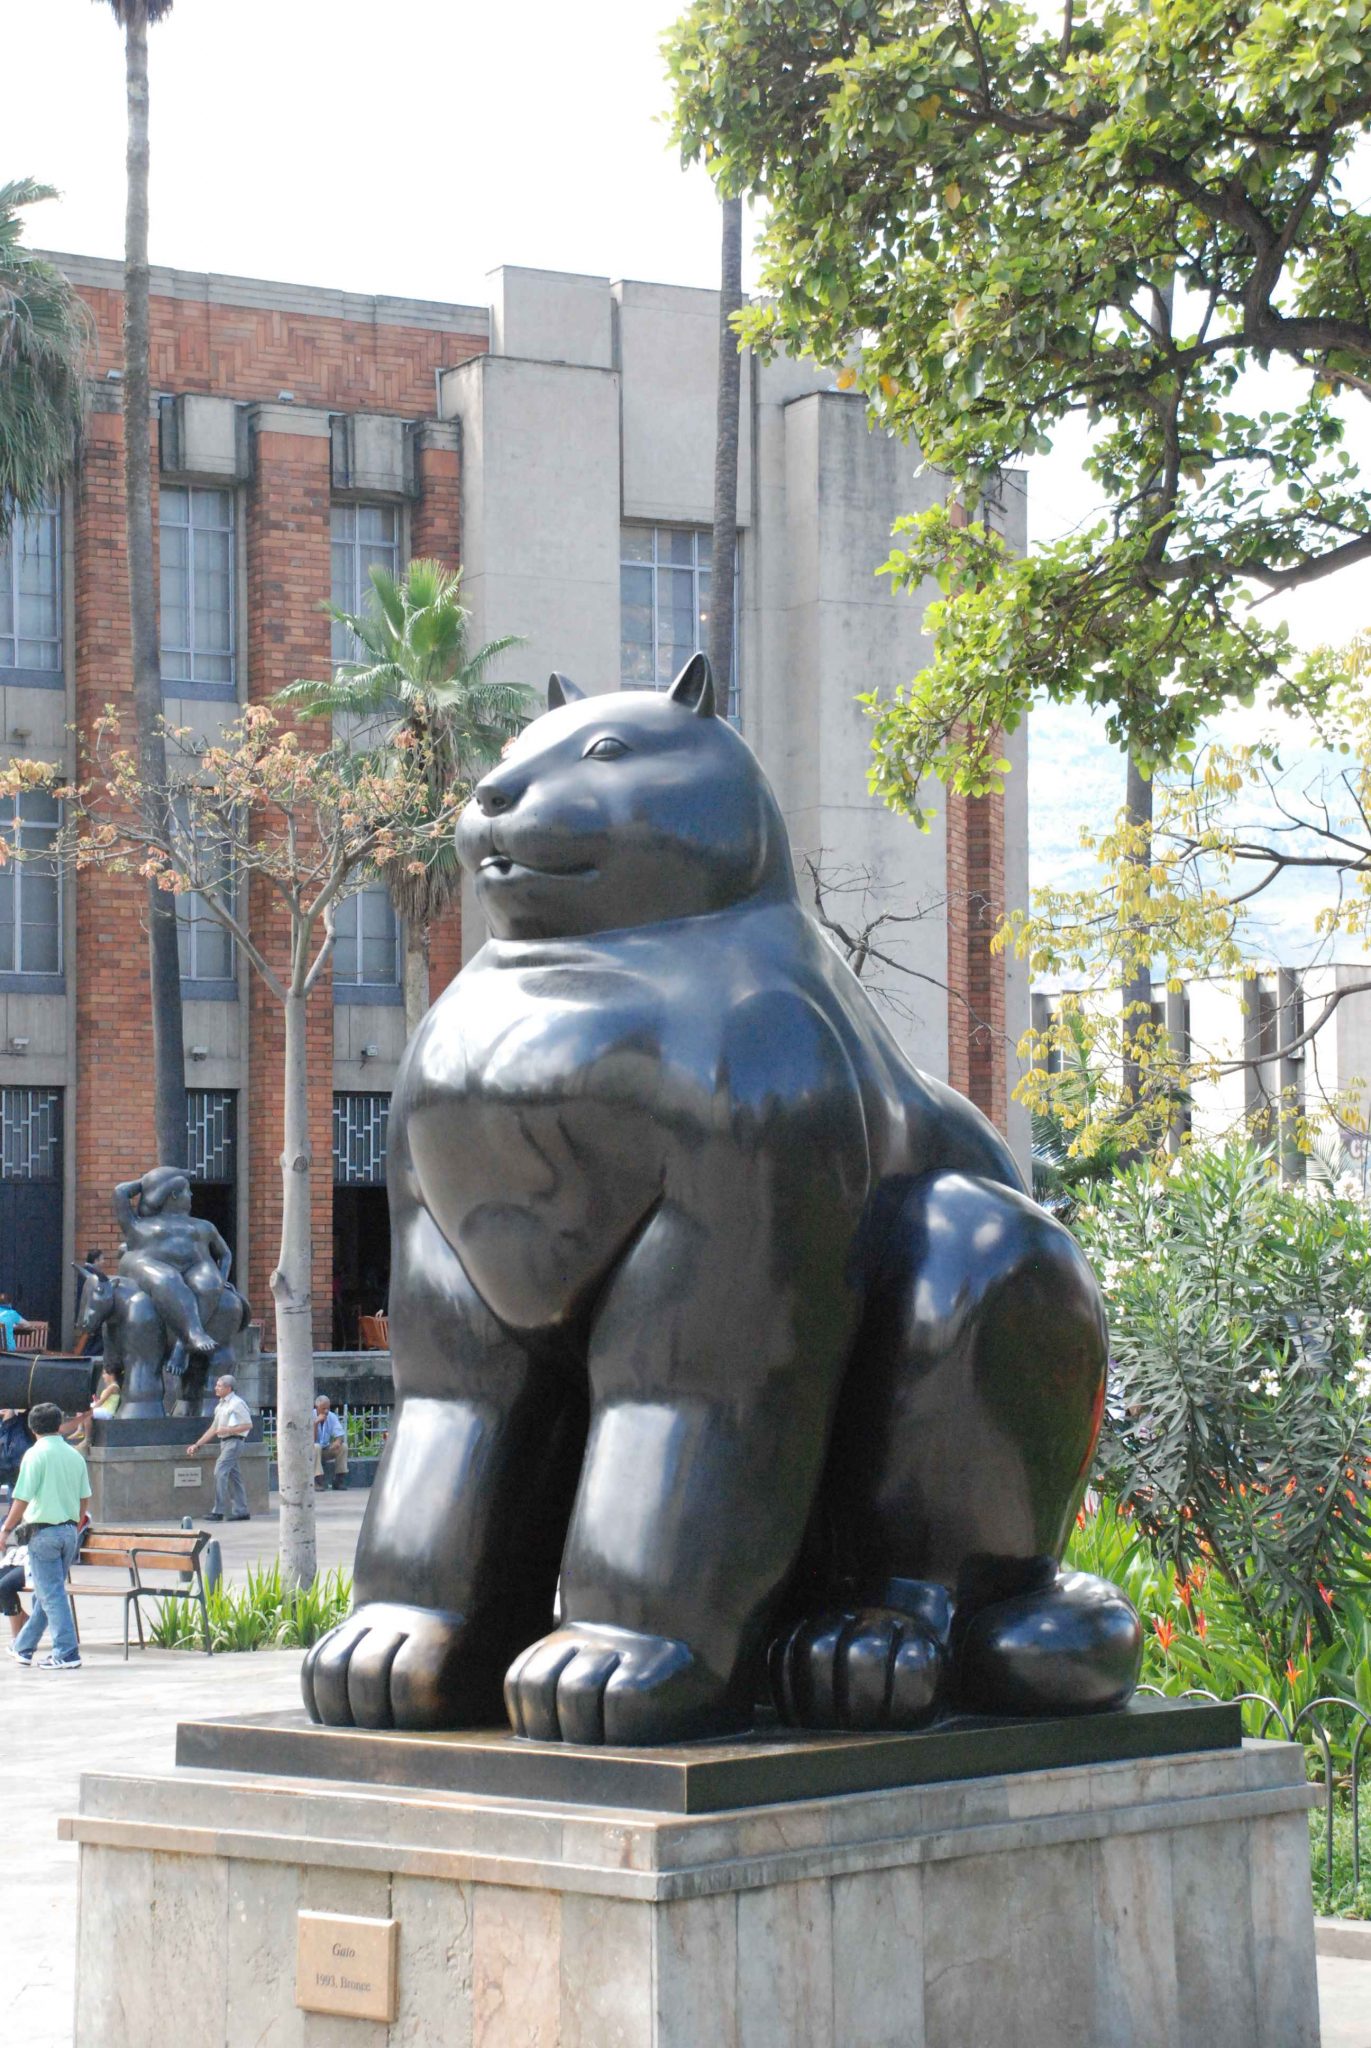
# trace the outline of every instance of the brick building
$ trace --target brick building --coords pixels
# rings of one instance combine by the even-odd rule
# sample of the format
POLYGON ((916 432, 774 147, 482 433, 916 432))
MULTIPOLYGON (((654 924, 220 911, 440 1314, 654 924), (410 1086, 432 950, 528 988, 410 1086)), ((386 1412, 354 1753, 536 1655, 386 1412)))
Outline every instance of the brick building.
MULTIPOLYGON (((592 689, 661 685, 699 637, 709 584, 715 329, 714 294, 533 271, 496 272, 489 307, 446 305, 154 269, 152 315, 164 695, 168 720, 210 734, 238 702, 263 700, 297 677, 322 675, 337 652, 321 599, 360 605, 370 566, 428 553, 463 565, 477 637, 525 636, 507 671, 539 680, 554 665, 592 689)), ((891 941, 907 967, 890 1020, 920 1063, 965 1089, 1022 1143, 1008 1092, 1026 990, 987 945, 1007 888, 1017 901, 1027 862, 1022 773, 1006 801, 952 802, 928 836, 885 814, 865 793, 866 734, 856 690, 901 681, 925 658, 920 601, 896 597, 873 577, 893 519, 938 487, 811 366, 745 363, 739 494, 738 701, 734 712, 773 779, 799 853, 814 852, 838 884, 869 876, 880 907, 923 913, 891 941)), ((35 859, 0 874, 0 1278, 28 1313, 69 1329, 72 1257, 112 1239, 110 1189, 153 1161, 141 883, 102 871, 59 883, 40 857, 57 816, 41 799, 26 799, 19 826, 35 859)), ((0 682, 8 752, 62 760, 108 702, 132 717, 123 516, 120 267, 105 260, 58 257, 94 314, 90 425, 79 473, 0 550, 0 682)), ((357 1310, 379 1306, 388 1267, 384 1187, 385 1107, 403 1039, 399 936, 381 891, 369 888, 345 905, 331 981, 314 999, 311 1042, 316 1344, 352 1339, 357 1310)), ((269 1276, 279 1235, 280 1037, 275 1002, 192 898, 180 902, 190 1153, 200 1208, 226 1235, 270 1343, 269 1276)), ((434 994, 460 963, 457 919, 434 943, 434 994)), ((1002 511, 1011 540, 1022 540, 1022 495, 1002 511)))

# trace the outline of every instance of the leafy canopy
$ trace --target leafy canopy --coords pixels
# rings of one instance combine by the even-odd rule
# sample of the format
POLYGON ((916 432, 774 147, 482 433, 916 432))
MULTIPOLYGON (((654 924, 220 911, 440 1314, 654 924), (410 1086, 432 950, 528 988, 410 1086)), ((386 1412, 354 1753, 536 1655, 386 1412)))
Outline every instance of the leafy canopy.
POLYGON ((1325 683, 1329 662, 1305 657, 1250 603, 1371 557, 1371 489, 1344 446, 1349 421, 1371 398, 1371 221, 1343 185, 1371 121, 1371 49, 1366 0, 1067 0, 1059 18, 1003 0, 693 0, 667 42, 682 152, 706 160, 724 190, 750 190, 766 202, 761 303, 743 314, 739 331, 753 347, 808 352, 865 393, 879 423, 917 438, 925 460, 948 472, 971 524, 942 507, 901 523, 886 570, 899 588, 937 579, 934 660, 892 703, 876 704, 874 785, 890 804, 921 818, 917 784, 929 769, 971 794, 1001 784, 996 728, 1012 729, 1035 696, 1107 706, 1110 736, 1146 765, 1171 758, 1207 716, 1268 686, 1285 704, 1325 683), (1009 558, 994 528, 1004 465, 1045 448, 1073 414, 1093 428, 1089 467, 1108 514, 1025 561, 1009 558))
POLYGON ((23 246, 22 209, 55 195, 54 189, 25 178, 0 185, 0 542, 4 539, 15 515, 36 510, 78 455, 84 416, 83 374, 90 329, 84 307, 67 280, 49 263, 23 246))

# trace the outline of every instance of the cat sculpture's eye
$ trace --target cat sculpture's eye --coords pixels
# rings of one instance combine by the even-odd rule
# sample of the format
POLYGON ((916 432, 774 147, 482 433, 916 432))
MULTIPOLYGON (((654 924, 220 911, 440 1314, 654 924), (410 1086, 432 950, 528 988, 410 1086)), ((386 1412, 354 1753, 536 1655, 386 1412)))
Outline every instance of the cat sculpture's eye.
POLYGON ((625 742, 613 735, 603 735, 586 748, 583 758, 592 758, 606 760, 618 758, 630 750, 625 742))

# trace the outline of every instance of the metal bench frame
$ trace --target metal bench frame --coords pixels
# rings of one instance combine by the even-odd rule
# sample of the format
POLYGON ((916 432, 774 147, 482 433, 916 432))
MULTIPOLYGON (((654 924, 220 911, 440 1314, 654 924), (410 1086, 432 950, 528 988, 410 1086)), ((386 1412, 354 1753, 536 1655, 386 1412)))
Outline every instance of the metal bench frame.
MULTIPOLYGON (((105 1564, 99 1551, 89 1558, 79 1551, 75 1564, 91 1569, 117 1569, 126 1563, 131 1583, 127 1588, 78 1587, 68 1580, 69 1599, 120 1597, 123 1603, 123 1660, 128 1661, 130 1645, 129 1617, 132 1609, 136 1624, 140 1648, 147 1649, 142 1620, 141 1601, 149 1597, 160 1601, 169 1598, 194 1600, 201 1610, 205 1655, 213 1655, 206 1591, 201 1560, 209 1539, 202 1536, 193 1551, 188 1551, 177 1585, 144 1581, 139 1556, 165 1556, 181 1532, 134 1532, 128 1542, 119 1546, 127 1555, 105 1564)), ((117 1531, 99 1531, 101 1535, 119 1536, 117 1531)))

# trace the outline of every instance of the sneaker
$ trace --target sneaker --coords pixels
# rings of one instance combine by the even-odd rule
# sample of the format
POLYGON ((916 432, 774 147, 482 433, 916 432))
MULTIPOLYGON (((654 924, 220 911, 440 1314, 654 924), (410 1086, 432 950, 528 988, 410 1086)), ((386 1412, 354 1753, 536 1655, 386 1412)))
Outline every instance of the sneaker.
POLYGON ((201 1518, 208 1522, 222 1522, 225 1518, 223 1514, 216 1512, 209 1512, 201 1518))
POLYGON ((45 1671, 68 1671, 82 1668, 82 1660, 79 1654, 73 1657, 59 1657, 54 1654, 50 1654, 36 1661, 34 1668, 45 1671))
POLYGON ((33 1652, 19 1649, 13 1640, 6 1645, 6 1654, 13 1660, 26 1668, 31 1666, 33 1661, 33 1652))
POLYGON ((234 1514, 227 1517, 230 1522, 245 1522, 252 1519, 250 1512, 241 1514, 234 1514))

